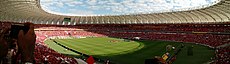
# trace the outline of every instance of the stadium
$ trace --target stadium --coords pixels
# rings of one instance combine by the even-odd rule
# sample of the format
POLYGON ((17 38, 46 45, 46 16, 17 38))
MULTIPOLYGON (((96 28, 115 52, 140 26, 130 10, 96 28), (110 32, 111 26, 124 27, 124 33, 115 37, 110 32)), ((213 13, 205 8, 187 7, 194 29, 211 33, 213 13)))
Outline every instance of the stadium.
MULTIPOLYGON (((95 64, 171 64, 229 64, 230 62, 230 0, 213 0, 208 4, 191 7, 179 8, 182 6, 189 6, 194 4, 183 3, 183 5, 175 4, 175 6, 170 4, 166 5, 163 7, 154 7, 160 5, 153 5, 151 8, 151 4, 173 3, 184 0, 137 0, 124 0, 125 2, 121 0, 110 0, 115 1, 118 3, 111 3, 110 1, 98 0, 51 0, 0 0, 0 34, 3 34, 4 29, 12 29, 12 25, 25 23, 29 22, 34 24, 34 31, 36 35, 36 40, 33 55, 34 64, 91 64, 92 61, 95 64), (79 11, 72 8, 65 8, 68 6, 73 7, 83 10, 79 11), (55 7, 48 7, 46 6, 55 6, 64 7, 59 9, 55 7), (100 4, 97 4, 87 1, 95 1, 100 4), (92 7, 81 8, 84 6, 88 6, 91 5, 92 7), (75 13, 68 13, 69 9, 74 12, 75 13), (141 2, 143 6, 137 4, 141 2), (134 5, 138 5, 136 10, 134 5), (60 6, 56 2, 59 2, 60 6), (132 5, 128 3, 134 3, 132 5), (89 9, 91 11, 85 11, 89 9), (61 4, 60 2, 65 2, 61 4), (145 4, 149 6, 148 8, 145 4)), ((15 64, 19 63, 24 58, 17 58, 15 64)), ((211 0, 203 0, 207 2, 211 0)), ((0 62, 0 64, 4 64, 4 62, 0 62)))

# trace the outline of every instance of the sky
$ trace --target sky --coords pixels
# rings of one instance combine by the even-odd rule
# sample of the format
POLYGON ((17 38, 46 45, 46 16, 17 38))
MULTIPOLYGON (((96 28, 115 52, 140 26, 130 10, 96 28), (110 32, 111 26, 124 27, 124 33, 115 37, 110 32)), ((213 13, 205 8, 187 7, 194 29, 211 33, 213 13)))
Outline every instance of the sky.
POLYGON ((74 16, 89 16, 108 15, 120 15, 129 14, 148 13, 154 13, 163 11, 174 10, 182 9, 186 8, 197 7, 199 6, 211 4, 217 0, 40 0, 40 2, 42 9, 50 13, 63 15, 74 16))

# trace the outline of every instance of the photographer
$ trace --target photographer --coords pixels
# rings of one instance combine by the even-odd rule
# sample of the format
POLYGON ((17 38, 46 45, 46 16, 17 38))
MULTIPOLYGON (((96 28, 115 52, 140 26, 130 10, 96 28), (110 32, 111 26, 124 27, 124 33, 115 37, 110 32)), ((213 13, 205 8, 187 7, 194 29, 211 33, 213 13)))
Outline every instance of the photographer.
MULTIPOLYGON (((19 30, 18 35, 16 35, 17 37, 17 39, 13 39, 13 38, 9 40, 13 40, 17 42, 16 43, 18 48, 17 52, 18 51, 16 55, 19 56, 20 56, 21 60, 21 63, 24 64, 26 63, 27 64, 29 63, 30 64, 34 63, 34 52, 36 37, 34 30, 34 24, 30 23, 25 23, 24 25, 25 27, 29 27, 28 31, 26 32, 23 30, 19 30)), ((0 64, 1 64, 5 63, 3 64, 10 62, 8 61, 9 62, 4 62, 4 60, 6 57, 9 49, 10 41, 5 38, 5 34, 6 34, 8 30, 3 29, 2 33, 0 33, 0 53, 1 51, 0 56, 0 64)), ((16 59, 12 60, 11 58, 12 61, 16 61, 16 59)), ((16 63, 18 63, 17 61, 16 63)))
POLYGON ((4 34, 8 31, 6 29, 2 29, 0 35, 0 64, 2 64, 4 60, 6 55, 7 55, 8 50, 8 46, 6 40, 4 38, 4 34))

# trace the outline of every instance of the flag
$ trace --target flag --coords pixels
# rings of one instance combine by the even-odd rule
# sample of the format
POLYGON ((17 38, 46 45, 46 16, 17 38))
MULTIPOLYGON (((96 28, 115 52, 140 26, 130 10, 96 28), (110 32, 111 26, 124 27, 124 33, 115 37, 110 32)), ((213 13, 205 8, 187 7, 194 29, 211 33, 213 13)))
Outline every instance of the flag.
POLYGON ((87 63, 90 64, 94 64, 94 60, 92 56, 91 56, 87 59, 87 63))

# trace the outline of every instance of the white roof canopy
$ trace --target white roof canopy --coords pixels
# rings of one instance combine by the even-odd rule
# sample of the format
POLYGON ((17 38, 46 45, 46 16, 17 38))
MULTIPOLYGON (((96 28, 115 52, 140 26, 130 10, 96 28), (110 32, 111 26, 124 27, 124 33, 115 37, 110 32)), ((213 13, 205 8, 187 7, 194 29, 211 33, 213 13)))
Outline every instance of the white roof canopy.
POLYGON ((195 9, 191 10, 178 11, 174 11, 159 13, 138 14, 123 15, 107 16, 68 16, 52 14, 45 11, 40 7, 40 1, 38 0, 0 0, 0 20, 3 21, 22 22, 32 22, 36 24, 55 24, 66 25, 85 24, 153 24, 172 23, 201 23, 220 22, 229 22, 230 20, 230 0, 220 0, 216 2, 216 4, 209 6, 195 9), (63 22, 64 17, 65 18, 71 18, 71 22, 63 22))

